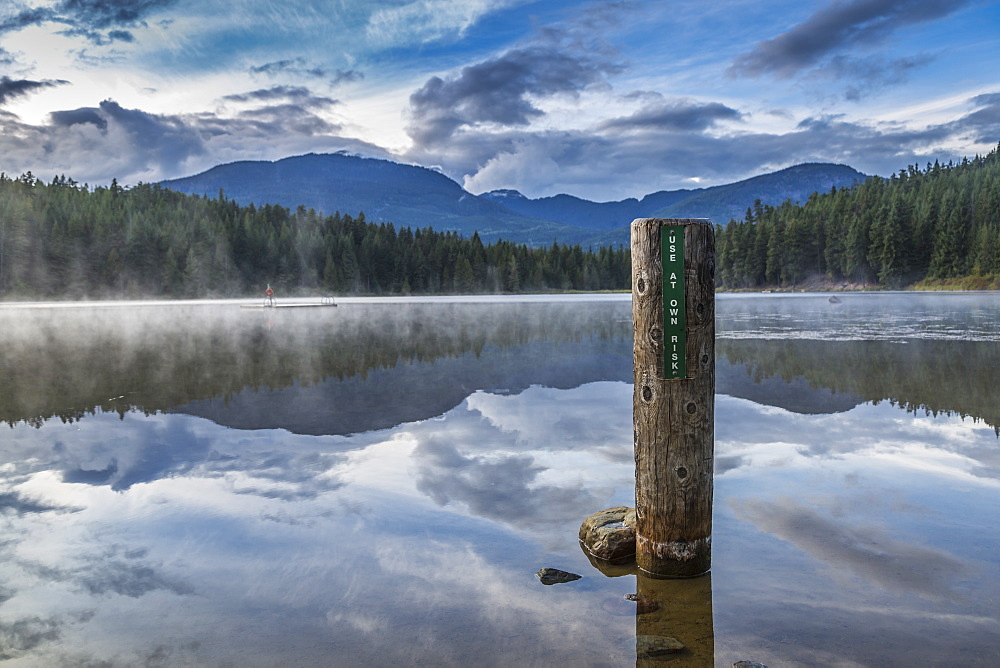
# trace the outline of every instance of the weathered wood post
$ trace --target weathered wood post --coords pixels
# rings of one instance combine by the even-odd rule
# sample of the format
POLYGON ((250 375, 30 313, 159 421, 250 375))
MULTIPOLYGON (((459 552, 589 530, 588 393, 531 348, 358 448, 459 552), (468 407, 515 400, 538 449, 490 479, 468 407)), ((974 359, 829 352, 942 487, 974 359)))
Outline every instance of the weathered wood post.
POLYGON ((636 471, 636 560, 639 568, 655 577, 692 577, 710 569, 713 483, 715 364, 715 266, 714 229, 710 221, 699 219, 636 219, 631 226, 632 292, 634 335, 634 393, 633 412, 636 471))

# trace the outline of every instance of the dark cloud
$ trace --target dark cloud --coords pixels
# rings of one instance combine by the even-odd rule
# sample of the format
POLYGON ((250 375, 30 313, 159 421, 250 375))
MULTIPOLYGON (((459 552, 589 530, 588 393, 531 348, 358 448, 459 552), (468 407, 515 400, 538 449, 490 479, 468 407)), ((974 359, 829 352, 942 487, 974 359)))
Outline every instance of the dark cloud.
POLYGON ((844 98, 851 101, 857 101, 886 87, 902 83, 908 79, 911 72, 928 64, 933 59, 926 55, 891 60, 885 60, 878 58, 856 58, 845 56, 836 56, 830 59, 829 63, 813 72, 814 78, 850 81, 843 90, 844 98))
POLYGON ((332 70, 319 66, 310 65, 301 57, 271 62, 263 65, 251 67, 248 72, 252 75, 265 75, 269 77, 288 75, 318 79, 329 79, 329 84, 334 85, 358 81, 364 78, 363 73, 355 70, 342 70, 338 69, 332 70))
POLYGON ((64 127, 81 124, 91 124, 103 131, 107 129, 108 122, 106 118, 101 114, 99 109, 93 108, 82 108, 74 110, 52 111, 49 116, 53 125, 64 127))
POLYGON ((620 71, 621 66, 605 58, 563 50, 554 45, 535 45, 509 51, 496 58, 463 68, 460 73, 447 79, 434 76, 410 97, 411 121, 407 131, 418 145, 433 145, 448 139, 461 127, 489 123, 507 126, 523 126, 544 114, 531 99, 561 94, 575 95, 586 88, 603 83, 606 75, 620 71))
POLYGON ((178 595, 193 594, 193 588, 184 583, 175 581, 160 574, 152 568, 144 565, 119 561, 102 561, 102 562, 75 574, 81 587, 92 594, 99 595, 111 593, 138 599, 148 593, 159 590, 168 591, 178 595))
POLYGON ((302 106, 315 107, 327 107, 337 104, 337 101, 327 97, 315 96, 307 87, 280 85, 265 89, 260 89, 241 94, 224 95, 223 100, 237 102, 269 102, 279 100, 287 100, 302 106))
POLYGON ((53 511, 65 511, 66 508, 56 506, 25 498, 19 494, 14 492, 7 492, 5 493, 0 493, 0 514, 5 514, 12 513, 17 515, 30 514, 34 514, 53 511))
POLYGON ((465 455, 451 442, 434 436, 421 443, 414 451, 413 456, 418 463, 416 488, 442 506, 452 503, 464 504, 475 515, 507 523, 551 525, 578 515, 579 509, 599 503, 597 496, 579 486, 558 487, 550 485, 534 485, 535 478, 546 468, 534 464, 533 457, 521 455, 492 456, 486 455, 465 455))
POLYGON ((63 80, 51 80, 35 81, 22 79, 18 81, 7 76, 2 76, 0 79, 0 104, 4 104, 11 99, 25 96, 42 89, 50 88, 55 86, 68 84, 70 82, 63 80))
POLYGON ((20 12, 0 22, 0 34, 19 30, 30 26, 37 25, 53 20, 56 16, 54 11, 50 8, 32 8, 20 12))
POLYGON ((1000 92, 995 93, 982 94, 975 97, 969 101, 974 105, 1000 105, 1000 92))
POLYGON ((454 135, 445 145, 414 148, 407 157, 417 163, 441 165, 445 172, 465 181, 466 187, 475 192, 512 187, 536 195, 562 191, 592 199, 619 199, 626 193, 636 195, 690 185, 692 177, 713 183, 729 182, 804 162, 828 162, 848 164, 868 174, 891 174, 910 164, 922 164, 929 159, 961 159, 960 155, 937 149, 944 141, 973 133, 980 137, 991 132, 994 107, 988 106, 949 124, 912 130, 892 125, 855 123, 836 117, 815 117, 804 120, 793 131, 782 133, 725 133, 681 132, 653 125, 626 132, 615 131, 475 132, 468 130, 454 135), (628 176, 608 179, 608 174, 628 176), (591 168, 599 163, 601 170, 591 168))
POLYGON ((176 4, 178 0, 63 0, 52 7, 23 10, 0 23, 0 34, 46 23, 58 23, 68 26, 61 34, 83 37, 96 44, 102 45, 117 41, 134 42, 134 35, 123 28, 146 26, 146 16, 176 4))
POLYGON ((971 139, 977 143, 996 144, 1000 141, 1000 93, 978 95, 970 100, 971 105, 980 108, 942 127, 966 139, 971 139))
POLYGON ((56 618, 43 618, 35 616, 22 618, 14 621, 0 621, 0 660, 8 660, 16 658, 22 654, 33 649, 46 642, 57 640, 61 635, 61 628, 63 624, 56 618))
POLYGON ((938 19, 956 11, 969 0, 852 0, 847 2, 834 2, 819 10, 808 19, 782 34, 757 44, 753 50, 738 57, 729 69, 731 76, 756 76, 771 74, 781 77, 790 77, 818 64, 827 56, 841 49, 863 44, 874 44, 905 26, 938 19))
POLYGON ((654 129, 660 129, 668 131, 703 131, 722 121, 743 119, 743 114, 736 110, 720 103, 707 103, 703 104, 689 101, 674 101, 648 105, 629 116, 605 121, 598 126, 598 130, 611 130, 620 131, 654 129))
POLYGON ((69 18, 75 22, 94 29, 106 29, 115 26, 128 26, 143 25, 143 20, 147 15, 176 4, 177 0, 64 0, 54 8, 58 14, 69 18))

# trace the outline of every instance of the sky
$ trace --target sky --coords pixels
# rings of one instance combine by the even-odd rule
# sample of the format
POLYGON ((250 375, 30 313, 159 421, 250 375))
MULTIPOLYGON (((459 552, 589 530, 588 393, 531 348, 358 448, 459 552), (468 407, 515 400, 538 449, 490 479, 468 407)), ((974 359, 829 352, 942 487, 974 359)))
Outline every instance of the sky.
POLYGON ((565 193, 603 202, 659 191, 720 185, 805 162, 840 162, 868 174, 890 175, 906 167, 985 154, 1000 143, 1000 3, 981 0, 691 0, 606 2, 499 0, 4 0, 0 5, 0 171, 14 177, 28 171, 45 180, 61 174, 92 186, 149 182, 195 174, 222 163, 341 151, 438 169, 475 194, 508 187, 533 198, 565 193))

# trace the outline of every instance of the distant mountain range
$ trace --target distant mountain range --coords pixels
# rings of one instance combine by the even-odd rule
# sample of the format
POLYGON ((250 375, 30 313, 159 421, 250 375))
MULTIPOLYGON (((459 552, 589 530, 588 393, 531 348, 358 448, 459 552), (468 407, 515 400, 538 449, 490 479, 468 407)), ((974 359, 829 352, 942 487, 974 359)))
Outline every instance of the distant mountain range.
POLYGON ((459 184, 435 170, 388 161, 338 153, 295 156, 276 161, 243 161, 216 166, 198 175, 160 182, 162 186, 184 193, 215 197, 220 193, 241 204, 278 204, 294 210, 301 205, 324 213, 365 214, 366 220, 416 228, 431 227, 439 231, 453 231, 468 237, 477 231, 485 243, 503 239, 535 246, 551 244, 553 240, 589 246, 628 244, 630 221, 642 217, 698 217, 725 223, 731 218, 740 219, 756 199, 776 206, 787 199, 804 202, 811 193, 850 185, 867 177, 848 166, 822 163, 802 164, 728 185, 692 190, 663 191, 615 202, 593 202, 568 195, 531 199, 514 190, 497 190, 477 196, 465 191, 459 184))

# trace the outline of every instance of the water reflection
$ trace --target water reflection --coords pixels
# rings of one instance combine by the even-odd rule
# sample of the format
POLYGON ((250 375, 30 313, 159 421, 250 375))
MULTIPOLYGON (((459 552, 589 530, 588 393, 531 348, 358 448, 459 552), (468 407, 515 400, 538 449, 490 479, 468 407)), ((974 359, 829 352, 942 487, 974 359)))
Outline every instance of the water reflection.
MULTIPOLYGON (((91 314, 92 327, 73 336, 33 315, 44 336, 4 327, 3 369, 46 379, 42 387, 21 376, 1 391, 5 421, 0 451, 0 656, 27 665, 255 664, 636 665, 638 636, 678 637, 703 666, 747 659, 774 665, 994 664, 1000 661, 1000 573, 994 512, 1000 491, 1000 465, 987 374, 952 356, 971 388, 944 383, 940 394, 921 383, 919 341, 834 342, 786 336, 780 341, 721 339, 712 579, 666 583, 595 571, 575 540, 580 520, 597 509, 633 503, 631 348, 627 300, 579 305, 569 300, 551 305, 466 306, 421 304, 415 309, 336 310, 342 320, 242 321, 243 313, 187 310, 194 331, 155 311, 135 322, 91 314), (579 581, 545 587, 533 575, 542 566, 584 574, 579 581), (894 362, 871 379, 852 377, 885 354, 894 362), (118 358, 101 346, 122 345, 118 358)), ((934 356, 969 355, 981 366, 993 365, 995 341, 935 341, 934 356)), ((738 300, 720 309, 720 332, 731 332, 727 318, 741 319, 738 300)))

